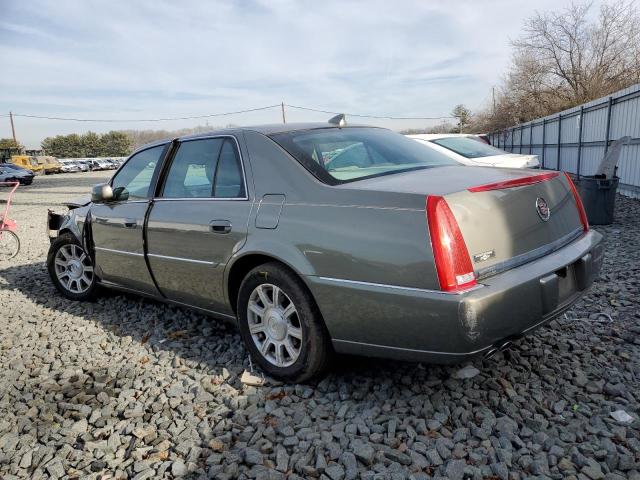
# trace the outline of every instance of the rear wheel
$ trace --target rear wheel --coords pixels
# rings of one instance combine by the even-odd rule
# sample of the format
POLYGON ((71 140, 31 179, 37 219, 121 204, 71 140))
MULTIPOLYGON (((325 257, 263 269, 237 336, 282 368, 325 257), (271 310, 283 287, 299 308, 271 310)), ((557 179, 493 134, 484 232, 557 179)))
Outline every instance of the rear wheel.
POLYGON ((332 351, 329 336, 319 311, 306 287, 291 271, 276 263, 268 263, 255 268, 247 274, 240 287, 237 306, 240 333, 252 356, 264 371, 271 376, 287 381, 302 382, 323 372, 327 365, 332 351))
POLYGON ((53 243, 50 248, 47 259, 47 267, 52 281, 58 290, 66 297, 73 300, 88 300, 94 296, 96 281, 91 260, 75 237, 68 232, 59 236, 53 243))
POLYGON ((20 247, 20 241, 17 235, 13 231, 5 229, 1 229, 0 232, 0 260, 8 260, 16 256, 19 251, 20 247))

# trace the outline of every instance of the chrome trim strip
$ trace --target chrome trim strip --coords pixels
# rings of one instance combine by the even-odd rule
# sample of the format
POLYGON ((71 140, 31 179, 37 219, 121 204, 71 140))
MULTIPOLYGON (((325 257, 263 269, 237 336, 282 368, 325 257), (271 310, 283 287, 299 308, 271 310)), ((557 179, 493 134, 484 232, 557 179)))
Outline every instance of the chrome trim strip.
POLYGON ((249 197, 243 197, 187 197, 171 198, 155 197, 153 198, 154 202, 179 201, 245 201, 249 200, 249 197))
POLYGON ((449 352, 425 350, 414 349, 374 344, 346 340, 332 339, 332 342, 336 342, 357 345, 393 350, 415 353, 431 354, 438 355, 463 356, 469 356, 481 353, 487 350, 491 345, 469 352, 449 352))
POLYGON ((191 259, 180 257, 169 256, 157 254, 149 253, 147 255, 151 257, 168 260, 179 261, 214 266, 219 264, 215 262, 191 259))
MULTIPOLYGON (((177 141, 181 144, 187 142, 217 138, 231 138, 235 142, 241 166, 243 181, 245 196, 243 197, 205 197, 183 198, 175 198, 153 197, 153 201, 168 201, 175 200, 179 201, 196 200, 200 201, 204 200, 209 201, 219 201, 223 200, 244 201, 249 200, 249 195, 243 156, 238 140, 234 135, 226 134, 222 134, 218 135, 212 135, 186 139, 177 141)), ((170 170, 171 165, 167 166, 170 170)))
POLYGON ((392 289, 422 293, 449 295, 460 295, 485 287, 480 284, 466 290, 459 292, 449 292, 438 290, 424 289, 413 287, 408 287, 376 283, 343 279, 319 276, 318 278, 326 281, 371 287, 385 288, 392 289))
POLYGON ((528 252, 518 255, 507 260, 485 268, 476 271, 476 276, 478 280, 492 276, 523 265, 556 251, 567 245, 580 236, 583 232, 583 228, 580 227, 549 244, 537 248, 528 252))
POLYGON ((144 257, 144 254, 133 252, 124 251, 115 249, 111 249, 107 248, 94 246, 95 251, 96 250, 101 251, 118 254, 134 256, 140 257, 144 257))

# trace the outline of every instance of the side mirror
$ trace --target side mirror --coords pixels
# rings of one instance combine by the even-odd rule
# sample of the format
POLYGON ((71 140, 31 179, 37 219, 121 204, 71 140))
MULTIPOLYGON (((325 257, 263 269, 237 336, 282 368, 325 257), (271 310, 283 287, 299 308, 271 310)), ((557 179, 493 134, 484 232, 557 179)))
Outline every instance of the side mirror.
POLYGON ((106 184, 98 184, 93 186, 91 196, 91 201, 95 203, 102 203, 110 201, 114 199, 113 191, 110 185, 106 184))

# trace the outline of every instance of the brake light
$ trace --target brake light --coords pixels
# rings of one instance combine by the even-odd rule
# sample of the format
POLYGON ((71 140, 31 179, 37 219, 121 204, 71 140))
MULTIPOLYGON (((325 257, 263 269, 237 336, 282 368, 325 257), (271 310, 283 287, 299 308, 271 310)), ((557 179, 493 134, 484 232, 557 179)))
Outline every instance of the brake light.
POLYGON ((588 220, 584 206, 580 196, 573 181, 567 172, 564 173, 567 179, 569 185, 573 194, 583 228, 585 232, 589 231, 589 225, 588 220))
POLYGON ((526 185, 530 185, 547 181, 558 176, 558 172, 547 173, 541 174, 518 178, 510 180, 492 183, 468 188, 468 191, 475 193, 480 192, 525 186, 526 185))
POLYGON ((426 211, 431 243, 441 290, 451 292, 467 289, 477 284, 467 247, 457 222, 445 199, 439 196, 428 196, 426 202, 426 211))

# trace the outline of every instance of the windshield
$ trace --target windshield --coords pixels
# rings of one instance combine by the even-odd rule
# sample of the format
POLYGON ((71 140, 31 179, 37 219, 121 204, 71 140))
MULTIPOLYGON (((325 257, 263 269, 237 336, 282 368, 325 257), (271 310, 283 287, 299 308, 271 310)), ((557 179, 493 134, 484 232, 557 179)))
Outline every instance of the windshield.
POLYGON ((274 134, 269 137, 279 144, 318 178, 328 184, 337 184, 370 177, 395 173, 416 169, 459 164, 446 156, 415 141, 397 133, 385 129, 361 127, 325 128, 274 134))
POLYGON ((478 138, 474 137, 446 137, 433 140, 431 142, 446 148, 467 158, 475 158, 502 155, 508 153, 504 151, 487 144, 478 138))

